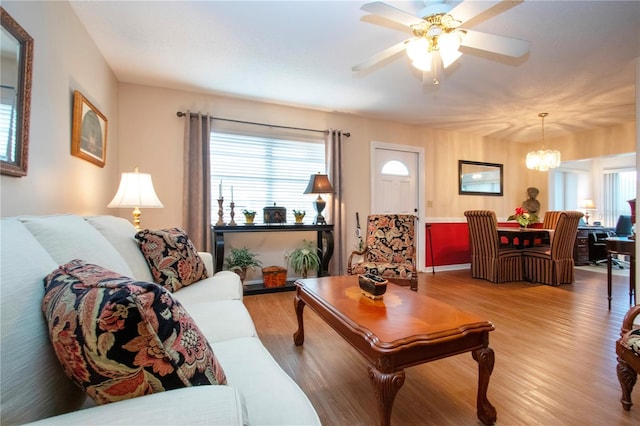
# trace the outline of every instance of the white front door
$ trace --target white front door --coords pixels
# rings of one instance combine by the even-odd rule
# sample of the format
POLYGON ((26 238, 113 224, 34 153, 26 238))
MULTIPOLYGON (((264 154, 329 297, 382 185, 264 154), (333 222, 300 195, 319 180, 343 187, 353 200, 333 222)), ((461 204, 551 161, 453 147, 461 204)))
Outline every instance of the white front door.
MULTIPOLYGON (((420 208, 422 204, 421 189, 424 185, 422 169, 424 153, 423 149, 418 147, 387 144, 372 142, 371 147, 371 186, 372 190, 371 197, 371 214, 412 214, 420 218, 420 208)), ((422 242, 425 238, 421 223, 418 219, 416 226, 417 267, 420 272, 424 269, 424 262, 422 242)))

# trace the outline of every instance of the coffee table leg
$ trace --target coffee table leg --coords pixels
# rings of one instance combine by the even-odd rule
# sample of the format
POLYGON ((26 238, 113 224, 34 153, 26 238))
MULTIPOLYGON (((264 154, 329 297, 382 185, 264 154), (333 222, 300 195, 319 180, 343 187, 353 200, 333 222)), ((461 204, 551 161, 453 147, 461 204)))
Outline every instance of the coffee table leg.
POLYGON ((394 400, 397 393, 404 383, 405 379, 405 374, 404 370, 391 373, 382 373, 372 366, 368 367, 369 376, 372 382, 375 395, 377 399, 378 410, 380 418, 380 424, 384 426, 391 424, 391 413, 394 400))
POLYGON ((301 346, 304 342, 304 335, 303 314, 303 310, 306 304, 297 295, 294 300, 294 304, 297 318, 298 322, 298 329, 293 336, 295 346, 301 346))
POLYGON ((490 425, 494 424, 497 418, 495 407, 487 400, 487 392, 490 378, 494 365, 494 353, 492 349, 487 346, 483 348, 472 351, 473 358, 478 362, 479 368, 479 377, 477 399, 477 415, 480 421, 485 425, 490 425))

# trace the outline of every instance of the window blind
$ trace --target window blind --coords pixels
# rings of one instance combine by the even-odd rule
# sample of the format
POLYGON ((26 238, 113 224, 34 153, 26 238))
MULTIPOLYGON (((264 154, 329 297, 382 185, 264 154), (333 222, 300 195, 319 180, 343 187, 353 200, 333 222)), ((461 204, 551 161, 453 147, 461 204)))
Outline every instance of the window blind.
POLYGON ((211 187, 212 195, 211 217, 214 224, 218 219, 218 202, 221 187, 224 199, 225 221, 229 222, 229 206, 232 188, 237 223, 243 224, 242 210, 256 210, 256 223, 262 223, 262 208, 275 205, 287 208, 287 223, 294 223, 293 210, 305 210, 309 216, 315 215, 312 202, 318 195, 303 193, 312 174, 325 171, 325 147, 324 140, 295 140, 283 138, 212 132, 210 138, 211 187))

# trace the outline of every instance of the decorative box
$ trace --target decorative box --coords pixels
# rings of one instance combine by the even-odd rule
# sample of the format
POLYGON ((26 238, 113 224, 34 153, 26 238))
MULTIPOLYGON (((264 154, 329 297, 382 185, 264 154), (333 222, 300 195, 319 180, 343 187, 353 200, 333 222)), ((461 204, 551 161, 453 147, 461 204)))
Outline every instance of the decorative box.
POLYGON ((274 202, 274 205, 270 207, 263 207, 264 219, 264 224, 282 223, 286 223, 286 207, 277 207, 274 202))
POLYGON ((387 280, 379 276, 368 273, 366 274, 358 275, 359 284, 361 291, 363 295, 372 299, 378 299, 382 298, 387 288, 387 280))
POLYGON ((279 266, 270 266, 262 268, 262 272, 264 285, 265 288, 281 287, 285 285, 287 276, 287 269, 279 266))

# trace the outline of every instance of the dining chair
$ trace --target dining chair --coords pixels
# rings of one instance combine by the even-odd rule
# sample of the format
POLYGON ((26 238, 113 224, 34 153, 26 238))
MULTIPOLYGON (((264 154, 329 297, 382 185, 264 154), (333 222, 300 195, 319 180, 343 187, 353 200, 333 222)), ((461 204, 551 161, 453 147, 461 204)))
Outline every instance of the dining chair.
POLYGON ((562 211, 559 216, 557 223, 551 239, 552 244, 522 249, 524 272, 524 280, 557 286, 561 284, 569 284, 574 282, 574 264, 573 251, 578 225, 583 213, 575 211, 562 211))
MULTIPOLYGON (((548 211, 544 213, 542 229, 546 229, 555 230, 558 220, 562 211, 548 211)), ((546 237, 541 240, 541 244, 550 245, 551 241, 549 237, 546 237)))
POLYGON ((497 220, 495 212, 487 210, 472 210, 463 212, 468 222, 471 256, 471 274, 473 278, 484 279, 494 283, 499 283, 511 281, 520 281, 524 278, 521 259, 521 250, 513 248, 501 248, 497 227, 497 220))
POLYGON ((347 268, 347 274, 362 274, 371 273, 385 278, 398 285, 409 285, 412 290, 417 290, 417 279, 415 233, 415 223, 416 217, 412 215, 390 214, 369 215, 364 248, 360 251, 352 251, 348 257, 347 268), (359 256, 362 260, 357 262, 354 256, 359 256))

